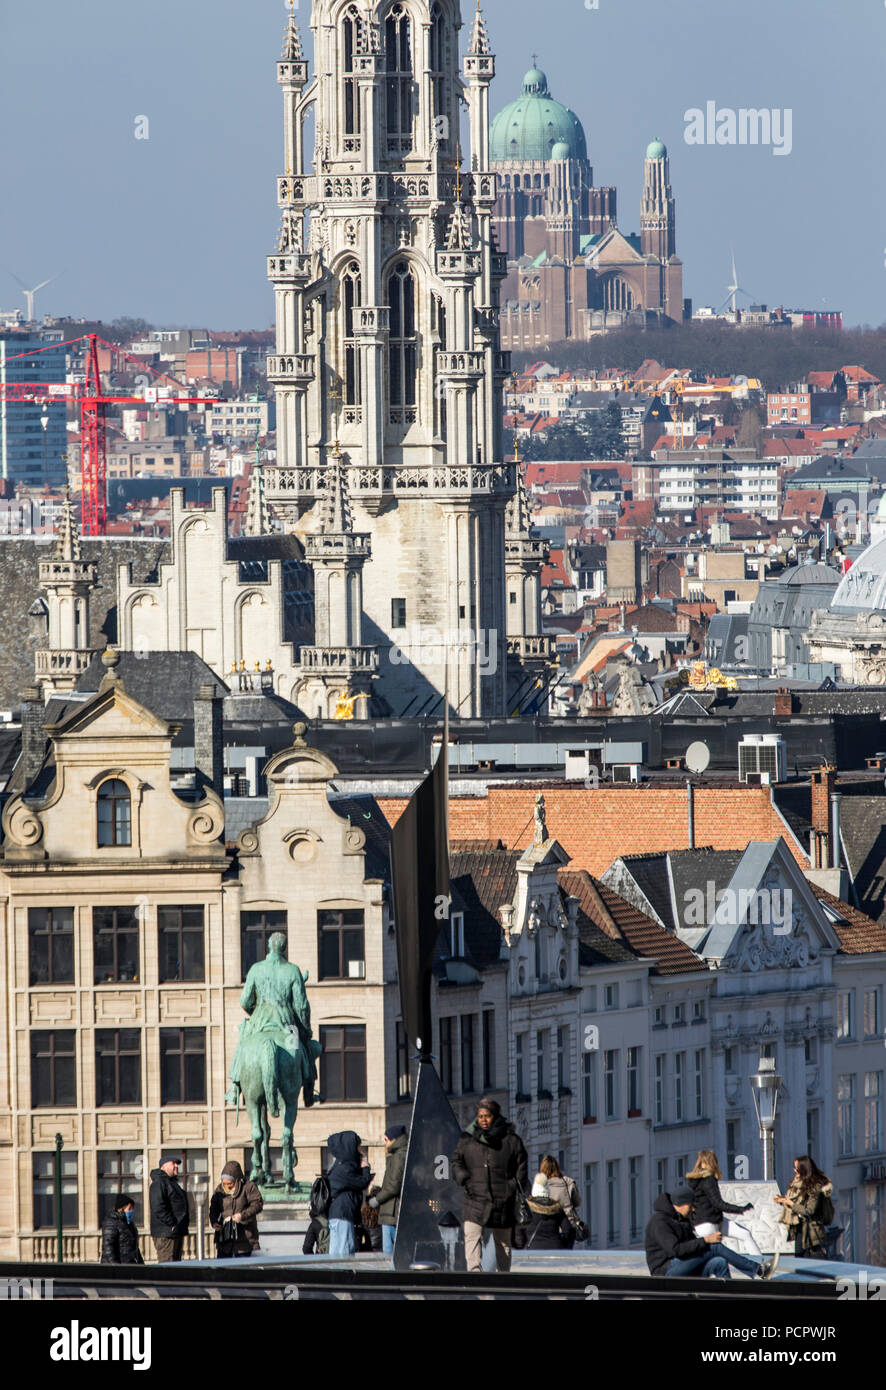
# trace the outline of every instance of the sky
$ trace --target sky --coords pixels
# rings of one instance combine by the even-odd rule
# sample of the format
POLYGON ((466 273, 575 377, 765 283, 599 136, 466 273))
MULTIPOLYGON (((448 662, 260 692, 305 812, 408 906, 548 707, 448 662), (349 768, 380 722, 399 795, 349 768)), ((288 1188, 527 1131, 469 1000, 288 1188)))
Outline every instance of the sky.
MULTIPOLYGON (((696 307, 726 300, 734 247, 739 283, 755 301, 793 308, 842 309, 846 324, 886 322, 886 197, 883 74, 886 69, 886 2, 877 0, 595 0, 485 0, 484 8, 498 69, 491 100, 492 114, 515 97, 534 52, 556 98, 575 110, 585 128, 596 183, 617 185, 621 230, 638 231, 645 145, 655 136, 668 144, 677 214, 677 250, 684 263, 684 290, 696 307), (775 154, 773 145, 687 144, 687 112, 713 101, 719 111, 750 108, 791 113, 791 153, 775 154)), ((25 305, 11 270, 28 286, 58 276, 37 298, 37 312, 108 320, 130 314, 158 324, 261 329, 273 321, 273 301, 264 266, 278 231, 275 177, 282 172, 282 103, 275 72, 288 7, 283 0, 91 0, 0 1, 0 309, 25 305)), ((310 2, 301 0, 296 9, 306 40, 310 2)), ((461 0, 468 20, 473 0, 461 0)))

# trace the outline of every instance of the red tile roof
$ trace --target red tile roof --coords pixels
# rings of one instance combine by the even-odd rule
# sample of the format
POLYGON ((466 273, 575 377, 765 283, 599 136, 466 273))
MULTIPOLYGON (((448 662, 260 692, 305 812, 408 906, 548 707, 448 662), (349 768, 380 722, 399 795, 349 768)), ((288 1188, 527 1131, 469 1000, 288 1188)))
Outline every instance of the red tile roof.
POLYGON ((572 870, 565 868, 558 871, 558 881, 568 894, 578 899, 582 913, 609 937, 626 943, 638 957, 657 959, 653 973, 662 975, 689 972, 704 972, 708 968, 682 941, 611 890, 585 870, 572 870))
POLYGON ((834 922, 833 926, 840 939, 840 950, 846 954, 855 955, 886 951, 886 922, 878 923, 864 913, 811 882, 810 885, 817 898, 839 912, 847 920, 834 922))

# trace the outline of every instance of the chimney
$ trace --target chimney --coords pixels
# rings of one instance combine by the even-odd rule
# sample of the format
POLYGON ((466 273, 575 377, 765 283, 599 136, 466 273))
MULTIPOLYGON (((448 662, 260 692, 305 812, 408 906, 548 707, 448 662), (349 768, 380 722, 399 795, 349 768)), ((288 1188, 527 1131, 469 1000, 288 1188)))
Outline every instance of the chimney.
POLYGON ((194 752, 197 788, 210 787, 222 798, 224 793, 224 768, 222 726, 222 699, 215 684, 207 683, 200 686, 198 695, 194 701, 194 752))
POLYGON ((793 712, 793 695, 787 688, 780 688, 776 691, 775 698, 775 707, 774 712, 776 716, 790 716, 793 712))
POLYGON ((842 799, 840 792, 833 792, 831 799, 831 866, 838 870, 841 866, 840 804, 842 799))
POLYGON ((39 687, 31 686, 21 691, 21 742, 20 775, 21 790, 25 792, 38 775, 44 760, 46 741, 44 722, 45 706, 39 687))
POLYGON ((830 831, 830 804, 836 781, 836 769, 828 764, 824 764, 811 774, 811 821, 813 829, 827 836, 830 831))

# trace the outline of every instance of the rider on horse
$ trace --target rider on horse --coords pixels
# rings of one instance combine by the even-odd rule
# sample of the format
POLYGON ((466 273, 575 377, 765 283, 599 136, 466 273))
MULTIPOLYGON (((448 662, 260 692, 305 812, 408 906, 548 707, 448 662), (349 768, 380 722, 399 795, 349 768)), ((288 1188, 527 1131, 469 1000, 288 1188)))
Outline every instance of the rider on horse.
POLYGON ((243 1045, 266 1035, 295 1055, 301 1049, 308 1065, 308 1078, 303 1085, 303 1101, 307 1108, 316 1100, 314 1091, 317 1078, 316 1061, 319 1045, 312 1041, 310 1009, 305 990, 305 978, 298 966, 286 960, 286 936, 276 931, 269 939, 266 959, 251 966, 240 999, 241 1008, 249 1015, 242 1023, 229 1074, 232 1085, 224 1099, 233 1106, 239 1102, 243 1045))

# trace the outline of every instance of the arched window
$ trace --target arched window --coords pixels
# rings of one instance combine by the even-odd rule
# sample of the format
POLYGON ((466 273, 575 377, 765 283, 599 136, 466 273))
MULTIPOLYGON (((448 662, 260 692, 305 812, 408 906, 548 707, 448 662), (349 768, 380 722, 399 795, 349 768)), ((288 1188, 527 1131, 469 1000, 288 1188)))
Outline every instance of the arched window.
POLYGON ((392 7, 385 24, 388 151, 396 153, 410 152, 412 146, 413 98, 413 76, 410 21, 403 4, 397 3, 392 7))
POLYGON ((355 69, 354 59, 359 50, 360 19, 356 5, 350 5, 343 19, 343 61, 342 65, 344 88, 344 133, 348 136, 359 136, 361 127, 359 97, 359 84, 355 69))
POLYGON ((446 35, 445 18, 441 5, 435 2, 431 11, 431 27, 429 39, 429 59, 432 100, 432 114, 435 124, 435 135, 441 144, 448 143, 449 138, 448 122, 438 119, 446 116, 446 35))
POLYGON ((355 261, 346 266, 342 276, 341 287, 343 339, 344 385, 344 403, 348 406, 359 406, 362 402, 362 389, 359 348, 355 332, 355 312, 362 302, 360 268, 355 261))
POLYGON ((417 340, 415 305, 415 281, 408 262, 400 261, 394 266, 389 279, 389 302, 390 324, 389 351, 389 380, 391 415, 392 422, 408 424, 415 420, 418 338, 417 340))
POLYGON ((99 846, 131 846, 131 802, 130 793, 126 783, 119 779, 109 779, 99 787, 97 801, 97 826, 99 846))

